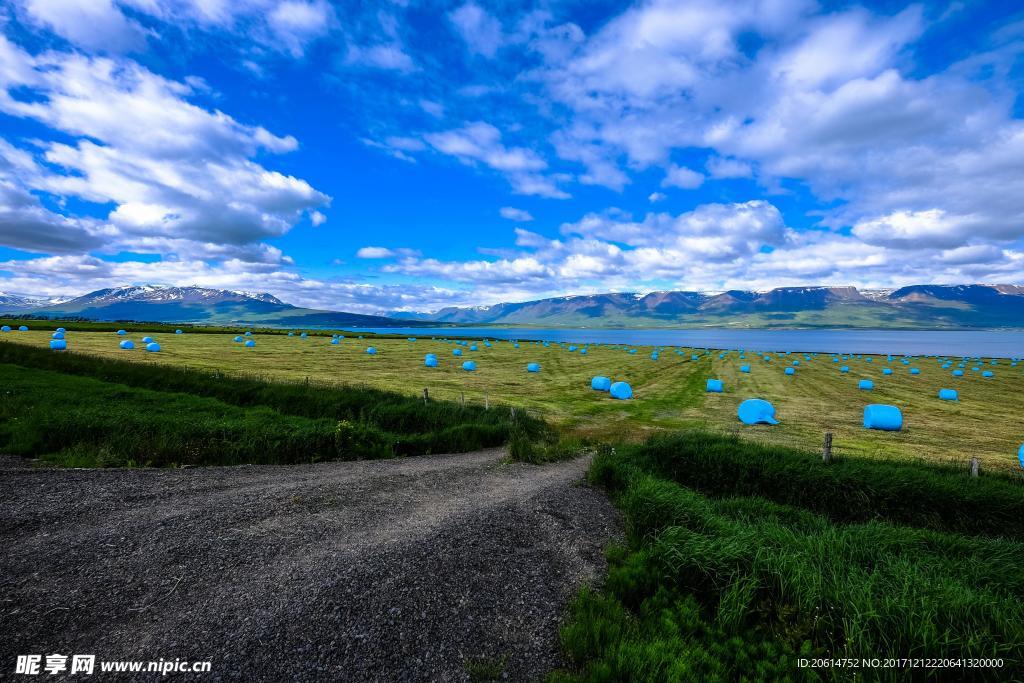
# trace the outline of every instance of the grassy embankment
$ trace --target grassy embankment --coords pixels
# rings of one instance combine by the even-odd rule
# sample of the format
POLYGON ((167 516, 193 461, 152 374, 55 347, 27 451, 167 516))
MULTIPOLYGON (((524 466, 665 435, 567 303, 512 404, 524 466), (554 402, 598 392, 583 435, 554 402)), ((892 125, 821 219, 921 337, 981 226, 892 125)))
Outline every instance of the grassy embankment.
POLYGON ((590 473, 591 480, 606 489, 626 515, 627 543, 610 551, 611 568, 604 588, 580 594, 561 639, 571 666, 553 675, 551 681, 808 680, 885 680, 1019 680, 1024 670, 1024 488, 1019 480, 1000 476, 973 478, 956 469, 917 464, 840 460, 826 466, 816 455, 777 447, 761 447, 720 435, 691 433, 656 437, 644 445, 629 445, 597 456, 590 473), (886 658, 991 658, 1003 660, 1000 668, 886 667, 886 658), (798 658, 880 658, 880 667, 800 669, 798 658))
POLYGON ((61 353, 0 342, 0 452, 44 458, 66 466, 177 465, 218 465, 248 463, 293 463, 468 451, 503 444, 513 436, 535 440, 546 437, 546 425, 529 415, 440 401, 427 401, 365 387, 327 388, 308 383, 271 383, 196 370, 61 353))
MULTIPOLYGON (((309 382, 326 387, 369 387, 415 397, 428 387, 432 397, 474 405, 513 406, 541 414, 575 437, 599 440, 628 438, 639 441, 655 431, 697 428, 744 436, 757 441, 805 449, 818 447, 825 432, 833 432, 836 455, 880 459, 918 459, 941 463, 979 457, 984 470, 1019 471, 1016 454, 1022 439, 1019 415, 1024 384, 1024 365, 1013 367, 1006 359, 984 369, 994 369, 995 377, 985 379, 968 364, 964 378, 953 378, 936 359, 918 358, 908 366, 880 355, 833 363, 830 354, 820 354, 807 361, 804 354, 774 355, 769 363, 750 353, 742 361, 735 351, 720 359, 716 352, 691 360, 691 349, 663 351, 657 361, 650 360, 650 348, 640 348, 635 355, 619 348, 591 346, 585 357, 564 347, 498 342, 452 357, 453 345, 424 338, 412 343, 404 338, 348 338, 335 346, 322 336, 303 339, 276 334, 255 334, 257 347, 248 349, 232 342, 233 334, 214 333, 155 336, 164 349, 158 354, 117 349, 118 338, 110 332, 71 331, 68 335, 69 348, 76 352, 137 362, 143 367, 170 365, 232 376, 287 382, 309 382), (868 403, 892 403, 904 410, 905 428, 899 433, 867 431, 861 427, 863 408, 868 403), (736 421, 736 406, 747 397, 763 397, 775 403, 781 425, 746 427, 736 421), (632 383, 636 399, 621 403, 588 388, 591 377, 600 374, 632 383), (725 381, 725 394, 705 394, 705 379, 715 377, 725 381), (935 394, 944 386, 959 389, 960 402, 941 402, 935 394), (439 355, 440 367, 425 368, 422 359, 427 352, 439 355), (859 378, 873 379, 876 388, 871 393, 856 389, 859 378), (783 367, 795 359, 802 361, 795 376, 784 376, 783 367), (463 372, 461 362, 470 358, 477 361, 477 372, 463 372), (526 373, 527 362, 540 362, 541 373, 526 373), (364 352, 371 343, 380 351, 375 357, 364 352), (850 374, 839 373, 841 363, 850 366, 850 374), (751 373, 739 372, 742 364, 750 364, 751 373), (920 375, 910 375, 909 367, 920 367, 920 375), (889 377, 881 372, 886 366, 894 370, 889 377)), ((0 337, 41 348, 48 344, 49 332, 29 331, 0 337)), ((140 330, 128 328, 137 344, 140 330)))

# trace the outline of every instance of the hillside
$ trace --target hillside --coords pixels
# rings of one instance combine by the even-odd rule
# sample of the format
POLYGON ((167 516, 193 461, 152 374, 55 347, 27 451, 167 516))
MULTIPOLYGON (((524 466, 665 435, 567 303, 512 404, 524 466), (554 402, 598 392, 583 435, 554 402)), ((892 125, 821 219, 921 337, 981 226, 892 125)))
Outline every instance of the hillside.
POLYGON ((197 287, 173 287, 147 285, 104 289, 62 302, 33 306, 31 298, 19 297, 10 305, 0 299, 0 313, 30 314, 41 317, 59 318, 72 317, 94 320, 126 320, 210 324, 254 324, 296 327, 390 327, 409 323, 379 316, 301 308, 283 302, 271 294, 212 289, 197 287))
POLYGON ((686 291, 653 292, 648 294, 620 293, 570 296, 517 303, 507 303, 469 308, 447 308, 431 313, 389 312, 391 318, 439 323, 599 327, 676 327, 699 326, 736 327, 972 328, 1024 327, 1024 287, 1013 285, 916 285, 894 290, 859 290, 853 287, 785 287, 762 292, 733 290, 717 293, 686 291))

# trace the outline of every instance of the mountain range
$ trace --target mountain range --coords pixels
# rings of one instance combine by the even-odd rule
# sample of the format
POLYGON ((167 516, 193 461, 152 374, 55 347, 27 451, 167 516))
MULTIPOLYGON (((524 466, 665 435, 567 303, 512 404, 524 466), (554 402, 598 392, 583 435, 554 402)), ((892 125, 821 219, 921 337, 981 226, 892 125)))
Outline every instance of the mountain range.
POLYGON ((830 327, 938 329, 973 328, 1024 328, 1024 285, 915 285, 892 290, 859 290, 853 287, 786 287, 763 291, 732 290, 718 293, 675 291, 582 295, 464 308, 446 308, 430 313, 395 311, 373 315, 303 308, 290 305, 270 294, 205 288, 147 285, 103 289, 68 300, 0 294, 0 313, 56 318, 76 317, 97 320, 124 320, 211 324, 256 324, 290 327, 380 327, 446 325, 504 325, 583 327, 830 327))
POLYGON ((103 289, 63 301, 11 295, 0 293, 0 313, 10 313, 52 318, 82 318, 94 320, 126 320, 153 322, 212 324, 256 324, 289 327, 392 327, 409 323, 385 317, 302 308, 285 303, 270 294, 204 288, 196 286, 178 287, 144 285, 103 289))
POLYGON ((732 290, 718 293, 687 291, 665 291, 646 293, 615 293, 571 296, 467 308, 445 308, 432 313, 388 312, 386 316, 413 321, 464 324, 537 325, 583 327, 811 327, 910 328, 1024 328, 1024 285, 915 285, 892 290, 859 290, 854 287, 786 287, 763 291, 732 290))

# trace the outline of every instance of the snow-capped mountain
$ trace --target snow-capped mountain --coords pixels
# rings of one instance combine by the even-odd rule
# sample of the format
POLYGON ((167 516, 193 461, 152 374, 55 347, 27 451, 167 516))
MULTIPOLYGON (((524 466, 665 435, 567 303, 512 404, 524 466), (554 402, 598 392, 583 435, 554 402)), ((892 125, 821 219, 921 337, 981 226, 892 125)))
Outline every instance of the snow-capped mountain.
POLYGON ((268 293, 213 289, 196 286, 177 287, 156 285, 140 285, 102 289, 58 303, 45 302, 41 305, 26 306, 10 311, 54 318, 76 317, 97 320, 152 321, 174 323, 260 323, 286 326, 363 327, 390 327, 406 323, 382 317, 334 311, 321 311, 293 306, 268 293))
POLYGON ((389 316, 409 320, 470 324, 605 326, 737 325, 767 327, 804 326, 879 327, 1024 327, 1024 287, 1015 285, 917 285, 894 290, 823 286, 787 287, 761 291, 733 290, 721 292, 665 291, 571 296, 467 308, 450 307, 431 313, 391 312, 389 316))
POLYGON ((63 298, 32 297, 0 292, 0 313, 8 313, 21 312, 60 303, 66 299, 63 298))

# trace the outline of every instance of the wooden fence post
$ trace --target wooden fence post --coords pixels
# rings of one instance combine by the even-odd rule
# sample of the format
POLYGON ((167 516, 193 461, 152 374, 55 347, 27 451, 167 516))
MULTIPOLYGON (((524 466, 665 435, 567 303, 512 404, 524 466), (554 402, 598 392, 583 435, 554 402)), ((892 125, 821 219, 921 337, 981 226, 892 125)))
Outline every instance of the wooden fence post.
POLYGON ((832 446, 833 434, 830 432, 826 432, 824 438, 822 458, 824 463, 829 464, 832 460, 832 446))
POLYGON ((488 395, 485 394, 484 400, 485 398, 485 410, 489 410, 489 400, 488 395))
POLYGON ((428 402, 429 398, 429 393, 428 388, 424 388, 423 391, 423 401, 425 405, 428 402))
POLYGON ((976 458, 972 458, 970 462, 970 475, 973 477, 978 477, 980 470, 980 461, 976 458))

